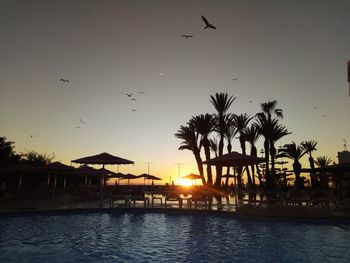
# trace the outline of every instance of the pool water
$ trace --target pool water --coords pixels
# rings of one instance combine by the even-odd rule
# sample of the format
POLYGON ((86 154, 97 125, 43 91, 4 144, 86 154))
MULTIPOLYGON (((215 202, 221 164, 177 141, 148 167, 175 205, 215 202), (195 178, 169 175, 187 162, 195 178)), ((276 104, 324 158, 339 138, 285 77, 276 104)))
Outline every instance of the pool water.
POLYGON ((122 213, 117 214, 103 213, 91 213, 87 214, 39 215, 8 217, 0 217, 0 262, 350 262, 350 225, 345 226, 330 224, 318 224, 307 222, 295 222, 271 220, 248 220, 209 215, 190 215, 143 213, 122 213))

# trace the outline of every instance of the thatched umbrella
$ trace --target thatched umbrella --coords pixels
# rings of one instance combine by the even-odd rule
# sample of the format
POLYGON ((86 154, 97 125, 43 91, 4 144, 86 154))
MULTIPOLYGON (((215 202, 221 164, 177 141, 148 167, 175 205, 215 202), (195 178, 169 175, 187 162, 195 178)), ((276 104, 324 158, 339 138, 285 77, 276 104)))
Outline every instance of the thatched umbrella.
POLYGON ((127 179, 128 180, 128 184, 129 186, 130 179, 136 179, 140 177, 137 176, 129 173, 125 175, 120 179, 122 180, 123 179, 127 179))
POLYGON ((236 152, 232 152, 203 162, 205 164, 218 166, 227 167, 245 166, 255 164, 261 163, 265 161, 265 159, 248 155, 243 154, 236 152))
POLYGON ((69 173, 77 171, 75 170, 77 169, 72 166, 69 166, 64 164, 60 162, 52 162, 40 168, 43 170, 48 171, 48 179, 47 184, 49 187, 50 180, 50 176, 53 171, 54 175, 54 184, 53 189, 55 192, 57 181, 57 174, 60 173, 65 173, 63 185, 63 189, 65 188, 66 184, 66 173, 69 173))
MULTIPOLYGON (((190 180, 195 181, 195 185, 196 184, 196 180, 199 179, 203 178, 199 175, 195 174, 190 173, 192 174, 189 174, 185 176, 182 177, 182 178, 190 180)), ((192 183, 193 185, 193 182, 192 183)))
MULTIPOLYGON (((118 164, 116 165, 127 164, 134 164, 134 162, 117 156, 114 156, 105 152, 97 155, 89 156, 73 160, 72 161, 72 162, 82 164, 91 164, 93 165, 98 164, 102 164, 102 169, 106 165, 113 165, 118 164)), ((101 173, 100 186, 101 184, 100 199, 100 205, 102 205, 103 187, 104 176, 101 173)))
POLYGON ((0 172, 1 174, 6 173, 15 173, 19 174, 18 182, 17 191, 20 192, 21 188, 23 174, 29 172, 37 171, 40 169, 37 167, 31 166, 23 163, 19 163, 10 167, 0 168, 0 172))
MULTIPOLYGON (((257 157, 247 155, 236 152, 232 152, 227 154, 202 162, 205 164, 210 165, 214 165, 219 167, 241 167, 260 163, 265 162, 265 159, 257 157)), ((235 188, 235 192, 236 192, 237 184, 236 180, 236 176, 234 173, 235 188)), ((237 208, 237 193, 235 193, 235 194, 236 210, 237 208)), ((234 168, 234 172, 236 172, 236 169, 234 168)))
POLYGON ((145 180, 153 180, 151 181, 156 180, 162 180, 162 179, 153 175, 147 174, 148 173, 144 173, 136 177, 140 178, 144 178, 144 186, 145 184, 145 180))

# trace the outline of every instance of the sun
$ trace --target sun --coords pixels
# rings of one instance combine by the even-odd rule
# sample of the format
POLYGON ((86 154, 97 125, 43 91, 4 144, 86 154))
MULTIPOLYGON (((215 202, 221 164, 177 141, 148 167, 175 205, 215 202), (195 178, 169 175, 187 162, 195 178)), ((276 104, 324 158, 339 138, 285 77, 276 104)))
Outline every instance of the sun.
POLYGON ((192 186, 192 181, 187 179, 182 178, 176 181, 177 186, 178 185, 189 187, 192 186))

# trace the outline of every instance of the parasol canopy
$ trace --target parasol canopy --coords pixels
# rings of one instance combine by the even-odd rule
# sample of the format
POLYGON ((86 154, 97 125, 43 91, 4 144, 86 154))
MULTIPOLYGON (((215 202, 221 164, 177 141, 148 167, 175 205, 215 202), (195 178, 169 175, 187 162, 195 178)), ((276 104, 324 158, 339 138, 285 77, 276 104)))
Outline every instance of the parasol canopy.
POLYGON ((127 174, 126 174, 122 177, 120 178, 121 180, 126 179, 128 180, 128 185, 130 181, 130 179, 136 179, 140 177, 137 176, 129 173, 127 174))
POLYGON ((71 166, 66 165, 60 162, 52 162, 54 163, 50 163, 40 168, 47 171, 54 171, 59 172, 57 171, 63 172, 67 172, 76 171, 76 168, 71 166))
POLYGON ((193 173, 189 174, 185 176, 181 177, 185 179, 194 180, 201 179, 201 176, 196 174, 191 174, 193 173))
POLYGON ((105 152, 103 153, 91 156, 89 156, 73 160, 72 161, 72 162, 82 164, 100 164, 104 165, 113 164, 134 164, 134 162, 120 157, 111 155, 112 154, 106 153, 105 152))
POLYGON ((19 163, 10 167, 0 168, 0 173, 3 172, 27 172, 36 171, 40 168, 32 166, 23 163, 19 163))
POLYGON ((227 167, 242 166, 250 165, 265 162, 265 159, 257 157, 247 155, 236 152, 232 152, 209 160, 203 162, 203 163, 208 165, 225 166, 227 167))

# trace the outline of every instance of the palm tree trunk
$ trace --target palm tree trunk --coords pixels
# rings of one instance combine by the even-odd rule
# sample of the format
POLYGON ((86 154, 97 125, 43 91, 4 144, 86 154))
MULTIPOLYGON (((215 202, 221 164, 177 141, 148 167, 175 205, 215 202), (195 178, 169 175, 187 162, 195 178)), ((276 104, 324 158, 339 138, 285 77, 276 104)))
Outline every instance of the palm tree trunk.
POLYGON ((300 180, 301 167, 302 167, 298 160, 295 160, 293 164, 293 168, 295 175, 295 184, 297 189, 301 189, 301 178, 300 180))
MULTIPOLYGON (((208 140, 204 140, 203 145, 205 153, 206 159, 206 160, 210 160, 210 145, 208 140)), ((207 172, 207 176, 208 178, 207 183, 210 187, 213 183, 212 174, 211 165, 206 164, 208 165, 206 167, 207 172)))
MULTIPOLYGON (((221 187, 222 173, 222 166, 216 166, 216 179, 215 184, 214 186, 219 189, 221 187)), ((223 154, 224 140, 224 136, 222 135, 220 135, 219 150, 219 156, 222 156, 223 154)))
POLYGON ((204 171, 203 167, 202 160, 199 153, 195 153, 195 155, 194 153, 197 164, 198 170, 201 177, 202 183, 204 185, 206 185, 206 181, 204 175, 204 171))
POLYGON ((317 187, 317 180, 315 176, 315 172, 313 171, 315 167, 314 160, 312 156, 310 154, 309 160, 310 164, 310 168, 313 170, 310 172, 310 176, 311 186, 313 188, 317 187))
MULTIPOLYGON (((255 181, 255 165, 253 165, 255 164, 251 165, 252 173, 252 181, 254 188, 256 184, 255 181)), ((250 155, 254 157, 257 157, 257 150, 255 146, 253 145, 251 145, 251 150, 250 155)))
POLYGON ((270 145, 268 140, 266 138, 264 142, 265 156, 265 172, 266 186, 267 188, 271 188, 271 180, 269 168, 269 153, 270 145))
POLYGON ((276 149, 273 143, 271 143, 270 148, 271 164, 271 174, 270 172, 272 182, 273 184, 273 188, 277 187, 276 186, 276 178, 275 163, 276 149))
MULTIPOLYGON (((227 149, 228 153, 231 153, 232 149, 232 146, 229 140, 228 142, 227 149)), ((229 180, 229 178, 227 175, 225 182, 225 187, 227 188, 229 180)), ((227 167, 227 171, 226 174, 229 175, 230 173, 230 167, 227 167)))

